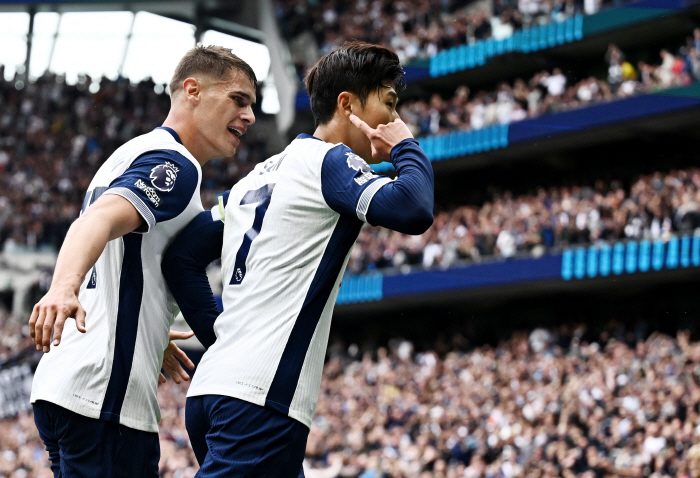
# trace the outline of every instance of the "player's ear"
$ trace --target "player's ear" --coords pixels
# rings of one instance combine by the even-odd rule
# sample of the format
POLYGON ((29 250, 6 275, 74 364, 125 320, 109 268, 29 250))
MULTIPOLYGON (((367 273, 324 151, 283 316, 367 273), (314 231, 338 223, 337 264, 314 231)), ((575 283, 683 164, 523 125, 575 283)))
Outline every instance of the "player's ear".
POLYGON ((201 90, 201 83, 195 78, 190 77, 183 81, 183 91, 188 102, 195 103, 195 104, 199 101, 201 90))
POLYGON ((337 101, 337 109, 344 117, 348 117, 355 112, 353 110, 353 105, 355 102, 356 96, 355 94, 345 91, 339 94, 337 101))

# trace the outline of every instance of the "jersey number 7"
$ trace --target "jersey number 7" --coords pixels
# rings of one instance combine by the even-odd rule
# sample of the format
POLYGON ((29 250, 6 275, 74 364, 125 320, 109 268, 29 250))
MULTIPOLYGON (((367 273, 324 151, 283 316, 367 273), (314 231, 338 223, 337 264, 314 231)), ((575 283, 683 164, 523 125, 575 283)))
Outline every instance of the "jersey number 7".
POLYGON ((241 245, 236 255, 236 259, 231 280, 229 285, 237 285, 241 284, 246 274, 246 262, 253 240, 259 235, 266 212, 270 203, 271 197, 275 184, 268 184, 256 190, 248 191, 243 197, 240 203, 241 206, 249 204, 257 204, 255 211, 255 215, 252 227, 246 232, 241 245))

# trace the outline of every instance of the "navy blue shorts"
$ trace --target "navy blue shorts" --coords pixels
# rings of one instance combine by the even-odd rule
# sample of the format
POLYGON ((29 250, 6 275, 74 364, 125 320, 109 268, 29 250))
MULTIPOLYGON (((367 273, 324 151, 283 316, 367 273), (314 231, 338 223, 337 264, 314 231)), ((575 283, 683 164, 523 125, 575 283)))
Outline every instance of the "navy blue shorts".
POLYGON ((159 438, 157 433, 147 432, 130 428, 120 424, 86 417, 47 401, 37 401, 33 405, 36 426, 49 454, 54 478, 119 478, 124 477, 155 478, 159 476, 158 464, 160 455, 159 438))
POLYGON ((228 478, 243 477, 297 478, 303 476, 302 464, 304 457, 309 428, 300 422, 276 411, 231 397, 214 395, 188 397, 186 408, 186 427, 197 459, 201 467, 196 476, 203 478, 224 477, 228 478))

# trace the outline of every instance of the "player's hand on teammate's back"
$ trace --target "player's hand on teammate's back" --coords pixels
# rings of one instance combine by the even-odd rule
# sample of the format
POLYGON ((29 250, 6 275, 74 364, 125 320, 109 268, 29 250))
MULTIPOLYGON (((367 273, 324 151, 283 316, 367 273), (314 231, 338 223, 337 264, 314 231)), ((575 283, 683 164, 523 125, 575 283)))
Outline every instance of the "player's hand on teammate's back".
MULTIPOLYGON (((195 335, 193 332, 182 332, 170 330, 170 341, 168 346, 164 352, 162 368, 173 380, 174 382, 179 384, 183 381, 189 381, 190 377, 183 367, 180 361, 190 370, 194 369, 194 364, 185 353, 172 340, 185 340, 195 335)), ((166 382, 165 376, 161 373, 158 380, 162 383, 166 382)))
POLYGON ((51 338, 53 334, 53 345, 58 346, 60 342, 65 321, 69 318, 76 318, 76 328, 82 333, 86 333, 85 322, 86 314, 85 310, 81 305, 75 292, 71 289, 63 290, 50 289, 48 293, 34 306, 29 322, 29 330, 38 350, 49 352, 51 343, 51 338))
POLYGON ((375 160, 384 161, 390 161, 390 154, 393 147, 405 139, 413 138, 413 135, 403 121, 398 116, 393 122, 386 124, 380 124, 375 130, 361 119, 353 114, 349 116, 350 121, 362 131, 370 140, 372 148, 372 156, 375 160))

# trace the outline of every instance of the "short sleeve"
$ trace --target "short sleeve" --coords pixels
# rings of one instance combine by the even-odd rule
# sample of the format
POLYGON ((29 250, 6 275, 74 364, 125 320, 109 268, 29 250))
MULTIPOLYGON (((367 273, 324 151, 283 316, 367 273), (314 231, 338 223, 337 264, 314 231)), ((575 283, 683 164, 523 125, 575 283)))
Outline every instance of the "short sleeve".
POLYGON ((340 214, 355 216, 363 222, 367 222, 366 215, 373 197, 382 186, 393 181, 389 178, 377 176, 366 162, 345 145, 340 144, 329 150, 324 159, 321 174, 322 191, 324 199, 331 208, 340 214))
POLYGON ((147 232, 157 223, 173 219, 182 213, 189 204, 198 184, 199 174, 195 165, 187 158, 178 152, 170 150, 159 150, 149 152, 137 158, 125 172, 114 180, 104 194, 117 194, 130 201, 145 220, 146 225, 135 232, 147 232))

